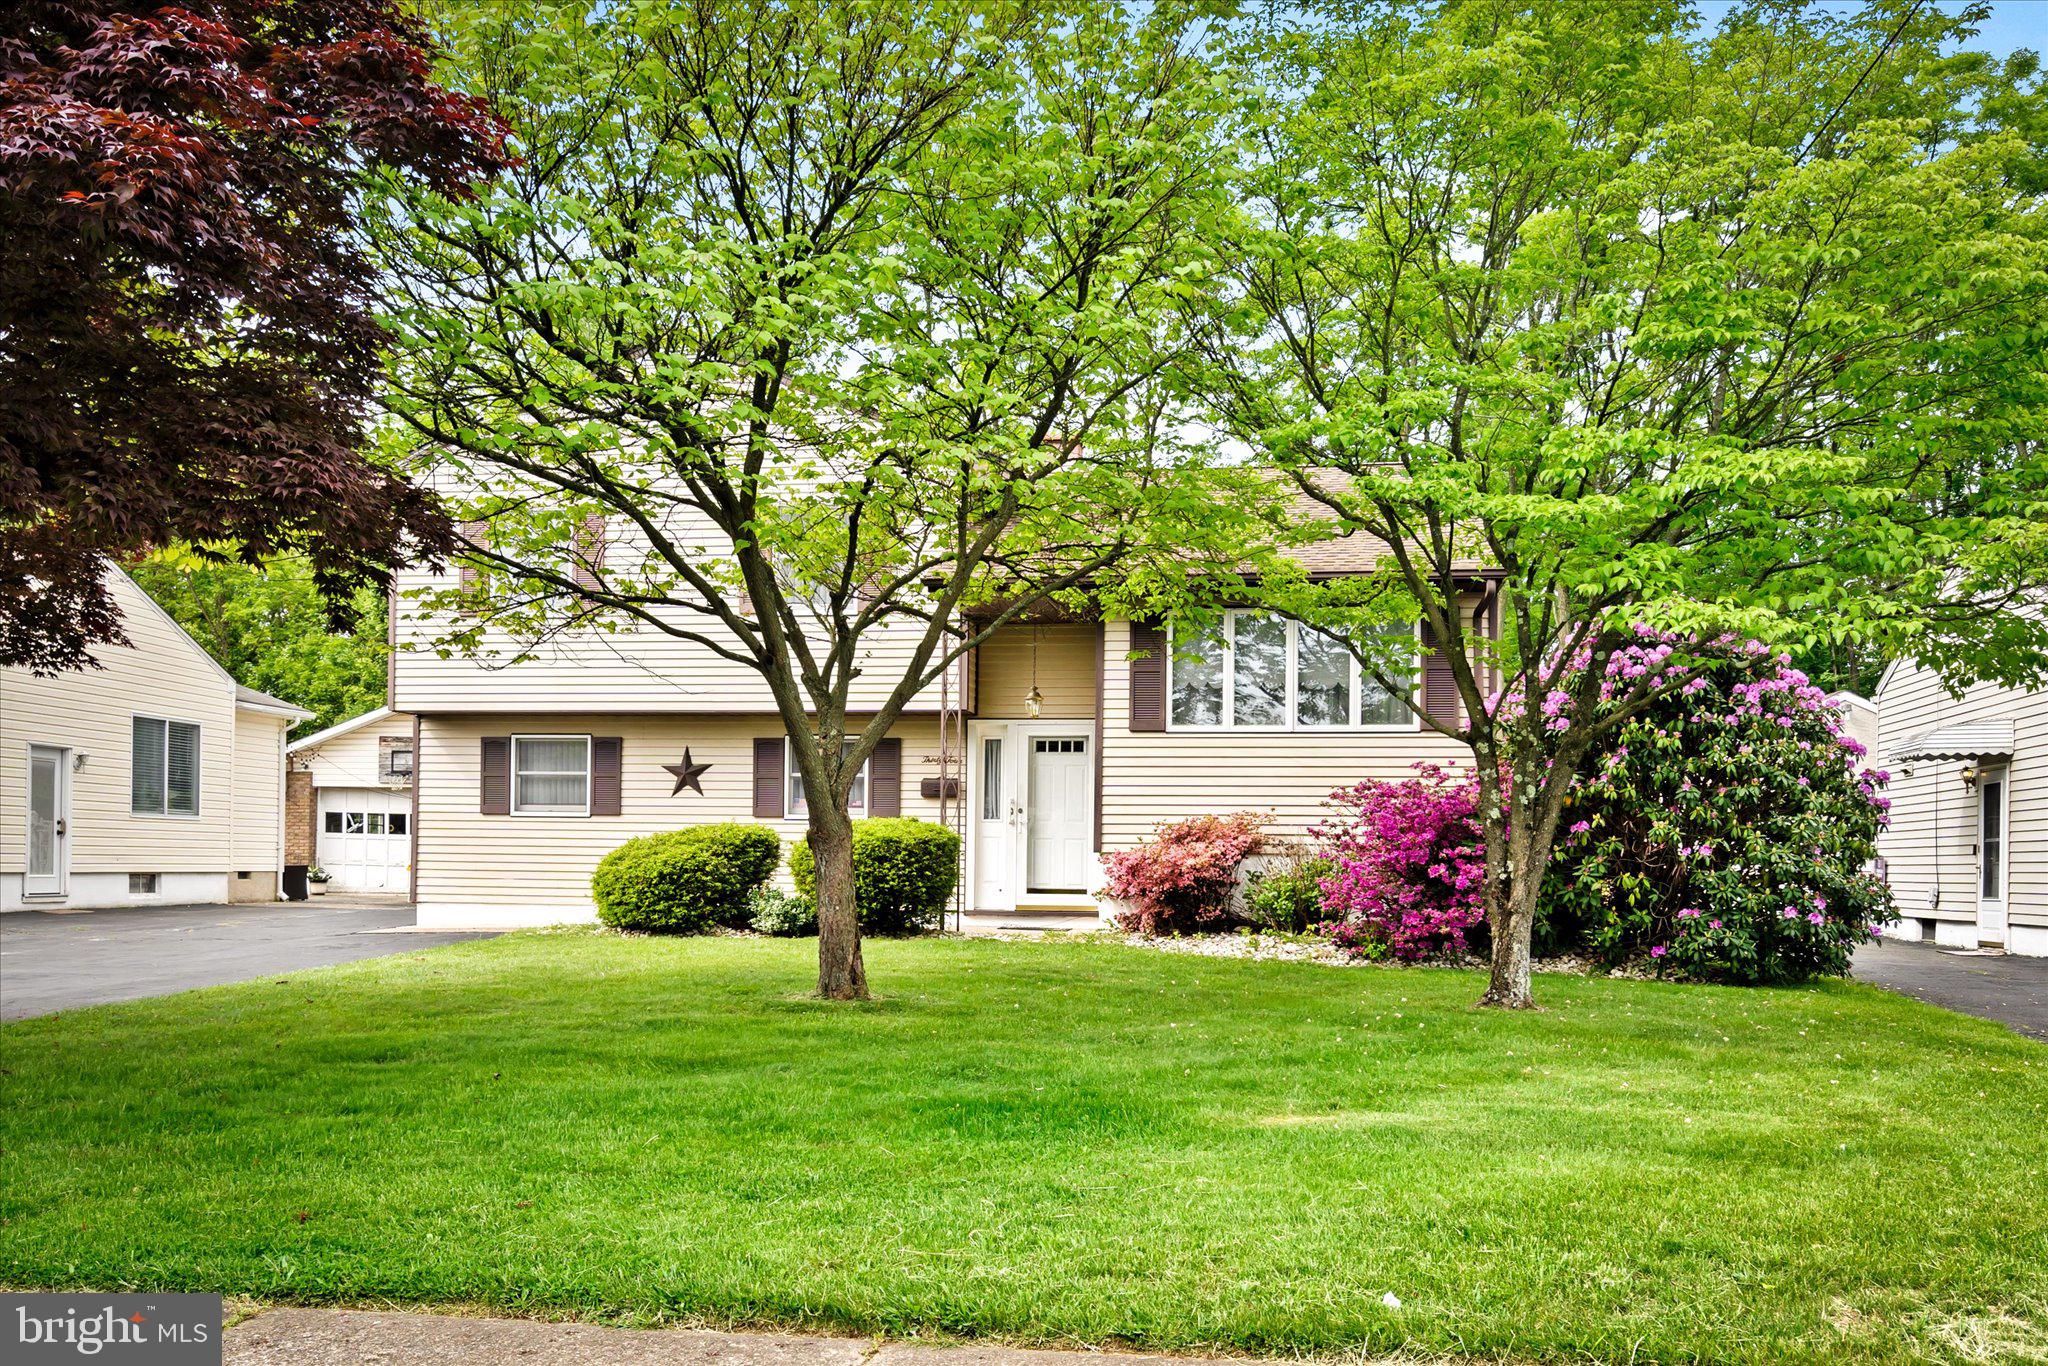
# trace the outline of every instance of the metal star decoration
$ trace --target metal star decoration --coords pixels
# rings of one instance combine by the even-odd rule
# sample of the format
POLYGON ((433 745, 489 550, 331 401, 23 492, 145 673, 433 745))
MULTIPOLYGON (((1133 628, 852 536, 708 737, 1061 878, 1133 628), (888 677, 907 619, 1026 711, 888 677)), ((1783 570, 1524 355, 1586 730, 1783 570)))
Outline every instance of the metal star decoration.
POLYGON ((676 783, 670 795, 678 795, 687 787, 702 795, 704 790, 700 778, 712 766, 707 763, 701 764, 693 762, 690 749, 686 747, 684 758, 679 764, 666 764, 662 767, 676 777, 676 783))

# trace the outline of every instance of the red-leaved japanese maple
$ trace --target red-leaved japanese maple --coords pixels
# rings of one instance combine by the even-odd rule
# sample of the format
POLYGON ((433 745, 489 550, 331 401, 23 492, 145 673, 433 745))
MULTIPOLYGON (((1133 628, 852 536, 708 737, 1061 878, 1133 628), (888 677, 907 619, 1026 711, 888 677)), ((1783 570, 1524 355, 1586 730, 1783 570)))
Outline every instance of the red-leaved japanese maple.
POLYGON ((86 664, 92 643, 120 639, 119 617, 102 584, 98 560, 177 540, 214 543, 252 562, 285 550, 305 553, 330 604, 383 577, 398 556, 444 554, 453 534, 432 500, 366 458, 362 418, 379 362, 371 278, 353 241, 352 194, 366 172, 399 172, 455 193, 506 163, 502 129, 485 105, 435 84, 426 29, 391 0, 193 0, 172 7, 121 0, 17 0, 0 6, 0 663, 48 671, 86 664))

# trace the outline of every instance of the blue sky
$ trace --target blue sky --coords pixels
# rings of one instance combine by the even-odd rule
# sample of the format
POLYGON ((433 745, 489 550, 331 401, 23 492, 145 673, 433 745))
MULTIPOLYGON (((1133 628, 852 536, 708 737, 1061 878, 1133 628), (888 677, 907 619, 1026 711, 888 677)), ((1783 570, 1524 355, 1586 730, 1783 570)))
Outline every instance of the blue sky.
MULTIPOLYGON (((2048 0, 1994 0, 1991 14, 1983 23, 1972 47, 2003 55, 2019 48, 2048 52, 2048 0)), ((1708 24, 1714 23, 1736 0, 1694 0, 1708 24)), ((1965 7, 1965 0, 1938 0, 1938 8, 1954 14, 1965 7)), ((1861 8, 1848 0, 1840 0, 1843 9, 1861 8)))
POLYGON ((2003 54, 2019 48, 2030 48, 2037 51, 2048 50, 2048 0, 1999 0, 1992 14, 1985 22, 1975 42, 1983 49, 2003 54))

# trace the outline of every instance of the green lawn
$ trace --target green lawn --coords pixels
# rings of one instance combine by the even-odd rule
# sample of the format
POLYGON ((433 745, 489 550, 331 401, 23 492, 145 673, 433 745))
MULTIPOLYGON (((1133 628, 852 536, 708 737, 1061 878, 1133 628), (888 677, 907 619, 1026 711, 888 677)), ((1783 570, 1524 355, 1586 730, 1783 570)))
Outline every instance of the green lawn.
POLYGON ((1370 1347, 1647 1360, 2043 1360, 2048 1324, 2048 1050, 2003 1030, 1849 984, 1770 992, 1542 977, 1537 1016, 1472 1012, 1473 974, 1210 960, 1093 943, 881 942, 867 946, 879 1003, 831 1008, 801 997, 814 972, 809 942, 636 940, 578 932, 531 934, 13 1025, 0 1032, 0 1281, 20 1287, 219 1289, 278 1301, 451 1303, 630 1322, 681 1320, 1275 1352, 1370 1347))

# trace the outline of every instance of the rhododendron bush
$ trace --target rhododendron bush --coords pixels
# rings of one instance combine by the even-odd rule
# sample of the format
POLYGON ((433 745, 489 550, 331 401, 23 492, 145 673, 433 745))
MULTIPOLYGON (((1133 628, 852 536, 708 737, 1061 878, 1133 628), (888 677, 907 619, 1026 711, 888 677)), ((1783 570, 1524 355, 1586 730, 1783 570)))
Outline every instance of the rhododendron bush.
POLYGON ((1106 894, 1127 905, 1116 917, 1117 925, 1128 931, 1149 934, 1220 928, 1229 918, 1238 865, 1260 847, 1264 815, 1244 811, 1231 815, 1207 815, 1159 826, 1152 839, 1131 850, 1105 855, 1106 894))
MULTIPOLYGON (((1739 982, 1780 982, 1846 972, 1851 951, 1893 914, 1888 889, 1868 871, 1887 808, 1883 772, 1858 773, 1864 746, 1841 731, 1841 716, 1804 674, 1756 644, 1721 643, 1722 663, 1626 722, 1567 798, 1566 824, 1545 881, 1539 942, 1613 961, 1646 956, 1681 975, 1739 982)), ((1617 657, 1615 669, 1640 663, 1617 657)))
POLYGON ((1477 817, 1477 786, 1432 764, 1417 764, 1418 778, 1397 782, 1367 780, 1332 794, 1331 802, 1348 814, 1320 828, 1336 859, 1336 871, 1322 882, 1326 908, 1334 919, 1325 929, 1339 946, 1370 957, 1390 956, 1409 961, 1468 947, 1467 934, 1483 921, 1483 845, 1477 817))

